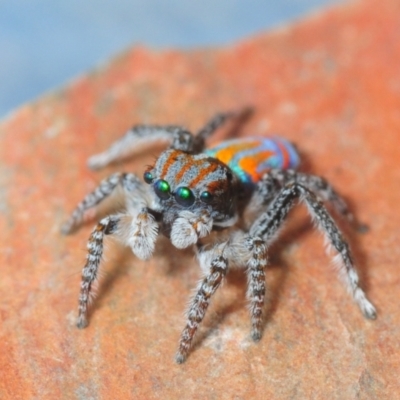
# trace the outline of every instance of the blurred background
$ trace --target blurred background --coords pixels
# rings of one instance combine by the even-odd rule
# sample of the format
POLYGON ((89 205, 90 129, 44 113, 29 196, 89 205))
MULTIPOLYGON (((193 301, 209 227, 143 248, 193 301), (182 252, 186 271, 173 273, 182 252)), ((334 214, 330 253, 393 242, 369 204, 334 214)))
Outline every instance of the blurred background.
POLYGON ((105 61, 122 50, 136 43, 141 43, 156 49, 171 47, 187 48, 205 46, 218 46, 232 43, 236 40, 267 29, 287 23, 326 6, 340 1, 338 0, 282 0, 278 1, 258 0, 204 0, 200 1, 178 0, 20 0, 0 0, 0 118, 21 104, 31 100, 47 91, 65 84, 66 81, 105 61))

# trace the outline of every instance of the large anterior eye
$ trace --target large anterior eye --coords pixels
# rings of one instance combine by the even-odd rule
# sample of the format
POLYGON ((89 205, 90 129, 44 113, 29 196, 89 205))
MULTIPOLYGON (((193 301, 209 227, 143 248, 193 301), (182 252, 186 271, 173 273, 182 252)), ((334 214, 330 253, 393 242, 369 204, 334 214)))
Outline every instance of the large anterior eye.
POLYGON ((189 188, 185 187, 179 187, 175 192, 174 196, 177 202, 181 205, 187 207, 191 206, 194 203, 195 199, 193 193, 189 188))
POLYGON ((164 180, 160 179, 161 180, 157 180, 154 184, 154 188, 156 195, 162 199, 168 199, 170 195, 170 187, 168 183, 164 180))

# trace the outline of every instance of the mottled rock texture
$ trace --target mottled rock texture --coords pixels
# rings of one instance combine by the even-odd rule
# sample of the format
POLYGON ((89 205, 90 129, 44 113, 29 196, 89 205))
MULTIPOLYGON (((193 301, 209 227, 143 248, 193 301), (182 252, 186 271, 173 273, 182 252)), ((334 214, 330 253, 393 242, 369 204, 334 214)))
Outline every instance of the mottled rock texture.
MULTIPOLYGON (((400 259, 400 45, 399 0, 367 0, 347 3, 287 27, 257 35, 225 48, 188 51, 154 51, 135 47, 103 67, 30 104, 25 105, 0 123, 0 399, 400 399, 400 315, 399 311, 400 259), (239 135, 278 133, 296 143, 305 156, 307 170, 327 177, 348 200, 354 212, 371 228, 364 235, 345 228, 368 293, 380 313, 376 322, 365 321, 342 286, 324 250, 322 237, 314 230, 303 207, 294 212, 278 244, 271 249, 271 264, 267 272, 270 300, 263 339, 257 345, 251 342, 243 274, 233 273, 215 297, 187 363, 177 366, 173 358, 184 321, 183 312, 200 274, 191 251, 179 252, 162 240, 153 260, 142 262, 114 244, 108 245, 99 292, 93 308, 89 327, 81 331, 74 326, 80 278, 90 226, 71 237, 60 236, 59 227, 78 201, 104 176, 121 169, 140 173, 158 152, 153 149, 127 164, 93 174, 85 165, 88 156, 104 149, 134 123, 180 123, 196 130, 213 112, 254 104, 255 114, 239 135)), ((216 140, 227 132, 222 130, 216 140)))

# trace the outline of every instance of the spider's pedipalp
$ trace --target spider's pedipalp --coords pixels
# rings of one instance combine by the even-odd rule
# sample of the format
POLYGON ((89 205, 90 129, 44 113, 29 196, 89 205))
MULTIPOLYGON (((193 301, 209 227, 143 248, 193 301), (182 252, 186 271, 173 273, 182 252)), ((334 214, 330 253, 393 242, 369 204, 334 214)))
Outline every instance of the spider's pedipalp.
POLYGON ((133 253, 139 258, 143 260, 146 260, 150 258, 154 252, 156 239, 158 234, 158 223, 156 222, 154 217, 147 208, 144 208, 134 215, 126 214, 121 218, 120 229, 118 229, 118 237, 121 242, 131 248, 133 253))
POLYGON ((198 239, 206 236, 211 232, 213 224, 213 220, 206 210, 196 213, 186 210, 182 210, 179 214, 176 220, 173 222, 170 236, 172 244, 177 248, 181 249, 186 248, 193 244, 197 243, 198 239))

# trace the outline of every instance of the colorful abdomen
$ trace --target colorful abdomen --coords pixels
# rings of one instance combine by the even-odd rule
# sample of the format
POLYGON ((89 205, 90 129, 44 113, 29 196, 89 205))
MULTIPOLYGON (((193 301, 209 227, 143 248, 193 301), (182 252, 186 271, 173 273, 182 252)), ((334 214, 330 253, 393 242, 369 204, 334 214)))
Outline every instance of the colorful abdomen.
POLYGON ((225 141, 216 146, 206 150, 206 154, 210 156, 218 159, 228 165, 243 183, 247 184, 256 183, 260 180, 264 173, 268 172, 272 168, 278 168, 282 169, 297 168, 300 161, 298 154, 293 145, 289 142, 277 137, 272 138, 249 138, 237 139, 225 141))

